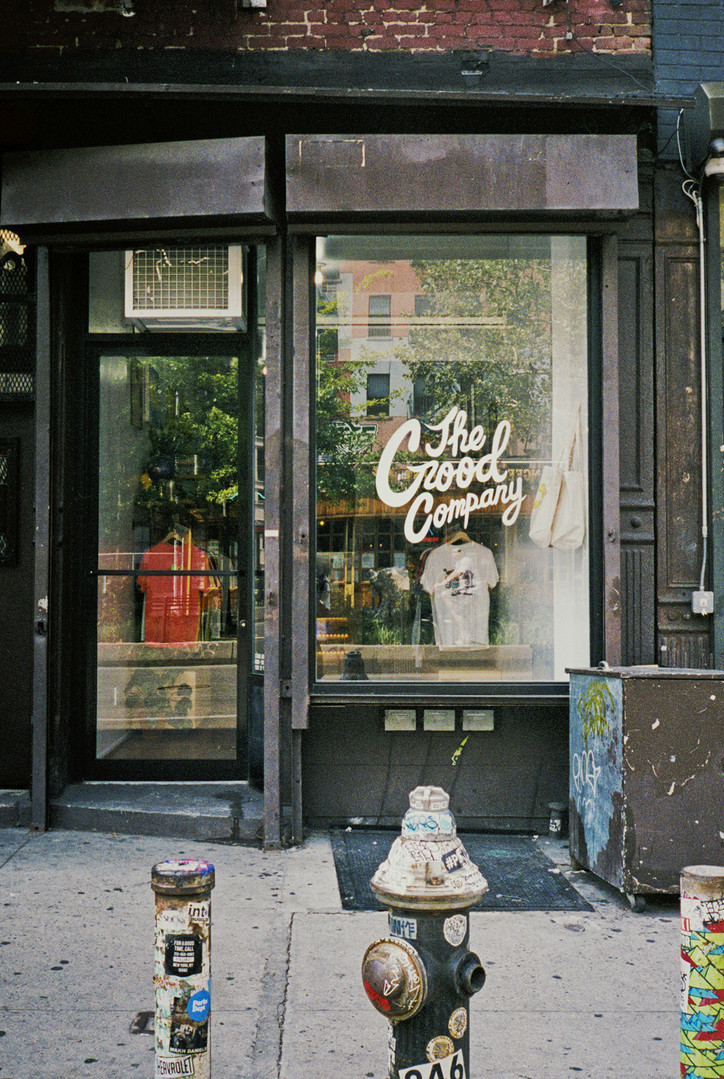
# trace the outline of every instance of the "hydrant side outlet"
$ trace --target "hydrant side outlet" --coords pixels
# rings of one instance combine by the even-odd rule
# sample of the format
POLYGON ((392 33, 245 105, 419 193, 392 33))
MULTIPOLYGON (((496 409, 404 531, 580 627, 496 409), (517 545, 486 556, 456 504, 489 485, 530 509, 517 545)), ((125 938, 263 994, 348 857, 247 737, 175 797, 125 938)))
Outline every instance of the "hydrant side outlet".
POLYGON ((363 984, 368 997, 373 1005, 393 1023, 410 1018, 418 1012, 424 1003, 427 995, 427 980, 424 966, 417 951, 405 941, 381 940, 373 943, 366 951, 362 965, 363 984))

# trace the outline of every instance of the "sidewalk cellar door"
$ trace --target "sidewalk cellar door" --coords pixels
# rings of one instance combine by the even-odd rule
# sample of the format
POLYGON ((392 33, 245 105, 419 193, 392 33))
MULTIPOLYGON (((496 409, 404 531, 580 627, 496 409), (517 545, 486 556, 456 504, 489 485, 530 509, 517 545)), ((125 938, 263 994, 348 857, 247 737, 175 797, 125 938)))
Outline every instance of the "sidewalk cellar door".
POLYGON ((94 706, 86 751, 87 773, 101 777, 181 779, 248 777, 250 728, 261 693, 263 666, 263 438, 264 318, 257 305, 259 276, 264 272, 263 253, 239 245, 218 245, 144 248, 91 254, 89 278, 89 338, 97 405, 97 532, 90 544, 96 551, 91 604, 96 603, 94 706))

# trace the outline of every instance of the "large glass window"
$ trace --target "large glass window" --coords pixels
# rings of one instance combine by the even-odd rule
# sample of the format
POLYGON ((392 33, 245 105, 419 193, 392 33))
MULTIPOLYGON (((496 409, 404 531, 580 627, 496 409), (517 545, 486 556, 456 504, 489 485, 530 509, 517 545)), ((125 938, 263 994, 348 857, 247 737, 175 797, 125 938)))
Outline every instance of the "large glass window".
POLYGON ((319 681, 541 682, 566 680, 565 667, 590 663, 589 646, 587 255, 586 238, 573 236, 329 236, 318 239, 316 273, 316 671, 319 681))

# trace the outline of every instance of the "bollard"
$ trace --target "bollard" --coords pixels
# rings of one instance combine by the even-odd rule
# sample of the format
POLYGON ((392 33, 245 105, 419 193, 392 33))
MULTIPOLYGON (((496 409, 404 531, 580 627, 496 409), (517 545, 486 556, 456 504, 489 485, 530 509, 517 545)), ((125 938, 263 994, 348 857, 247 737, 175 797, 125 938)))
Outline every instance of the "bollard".
POLYGON ((549 805, 549 836, 561 839, 566 837, 568 830, 567 825, 568 807, 567 803, 561 802, 551 802, 549 805))
POLYGON ((163 861, 153 866, 152 887, 155 894, 156 915, 155 946, 155 1077, 191 1076, 195 1079, 210 1079, 210 928, 211 890, 214 886, 214 866, 205 861, 188 859, 163 861))
POLYGON ((681 1076, 696 1079, 715 1079, 724 1075, 724 867, 702 865, 685 867, 681 872, 681 954, 682 976, 681 1003, 681 1076))
POLYGON ((389 1079, 469 1079, 469 998, 481 989, 486 977, 478 956, 469 951, 469 910, 487 890, 487 883, 469 857, 457 835, 447 793, 438 787, 419 787, 410 793, 410 808, 403 818, 401 836, 395 840, 388 856, 372 878, 371 887, 389 909, 389 938, 371 943, 362 961, 363 988, 374 1007, 392 1023, 389 1041, 389 1079))

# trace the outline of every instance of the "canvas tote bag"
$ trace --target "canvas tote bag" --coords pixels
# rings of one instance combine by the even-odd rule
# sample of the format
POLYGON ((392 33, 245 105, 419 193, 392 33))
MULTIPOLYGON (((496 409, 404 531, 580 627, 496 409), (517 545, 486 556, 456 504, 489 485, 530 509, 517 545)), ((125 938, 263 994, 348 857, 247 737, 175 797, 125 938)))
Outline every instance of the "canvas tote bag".
POLYGON ((582 545, 586 532, 586 517, 584 479, 580 466, 580 405, 570 441, 569 451, 562 470, 558 501, 552 526, 551 547, 563 551, 575 550, 582 545), (578 467, 573 469, 577 458, 578 467))
POLYGON ((544 466, 534 500, 529 529, 529 534, 532 541, 541 548, 552 547, 565 551, 575 549, 581 545, 585 536, 585 504, 583 476, 580 470, 580 405, 574 423, 558 463, 544 466), (579 469, 573 468, 577 456, 579 469))
POLYGON ((563 472, 558 465, 545 465, 539 483, 535 496, 530 520, 529 533, 531 539, 538 547, 545 548, 551 546, 553 523, 559 498, 563 472))

